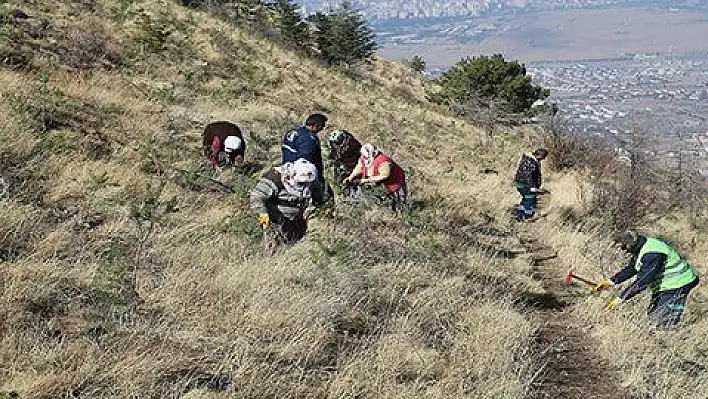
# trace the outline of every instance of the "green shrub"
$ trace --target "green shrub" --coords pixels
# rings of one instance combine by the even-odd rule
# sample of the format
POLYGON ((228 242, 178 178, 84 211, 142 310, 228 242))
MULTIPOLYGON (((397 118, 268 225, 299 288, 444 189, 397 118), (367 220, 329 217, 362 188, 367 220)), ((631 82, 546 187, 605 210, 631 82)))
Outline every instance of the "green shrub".
POLYGON ((136 23, 137 29, 133 34, 131 38, 137 44, 141 46, 142 52, 153 53, 159 53, 167 50, 167 40, 174 30, 174 26, 169 18, 163 14, 157 16, 153 16, 143 11, 138 14, 136 23))
POLYGON ((154 224, 160 221, 165 214, 171 213, 176 210, 177 197, 173 196, 167 199, 160 198, 164 187, 164 182, 156 186, 148 185, 144 192, 133 200, 130 204, 130 217, 136 224, 140 230, 144 230, 151 229, 154 224))
POLYGON ((49 132, 43 136, 42 140, 38 141, 37 146, 37 150, 44 155, 57 155, 64 154, 73 150, 74 149, 73 142, 73 138, 66 132, 49 132))
POLYGON ((426 63, 424 59, 420 56, 418 55, 414 55, 410 61, 407 61, 407 65, 408 65, 410 69, 417 73, 422 73, 425 71, 426 67, 426 63))
POLYGON ((112 315, 124 309, 131 304, 131 299, 132 281, 130 267, 126 259, 117 259, 103 260, 97 264, 96 273, 93 283, 93 288, 94 300, 98 311, 105 316, 112 315))
POLYGON ((287 48, 291 48, 306 54, 311 54, 314 46, 313 37, 308 24, 300 15, 299 6, 291 0, 275 0, 269 4, 275 9, 278 14, 278 26, 280 33, 280 38, 287 48))
POLYGON ((439 80, 442 88, 440 92, 428 94, 429 99, 434 102, 447 105, 466 104, 471 102, 500 103, 508 112, 520 113, 528 111, 536 100, 547 98, 550 94, 549 90, 531 84, 532 77, 527 74, 525 66, 517 61, 506 61, 500 53, 492 56, 480 56, 461 60, 444 73, 439 80))

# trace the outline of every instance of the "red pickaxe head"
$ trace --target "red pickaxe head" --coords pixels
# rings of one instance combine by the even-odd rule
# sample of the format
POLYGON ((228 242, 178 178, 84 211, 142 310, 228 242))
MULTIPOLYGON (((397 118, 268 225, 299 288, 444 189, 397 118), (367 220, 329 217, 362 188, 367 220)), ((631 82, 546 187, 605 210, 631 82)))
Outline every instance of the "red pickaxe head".
POLYGON ((584 283, 592 286, 596 286, 598 284, 597 283, 590 280, 574 274, 573 269, 569 269, 567 275, 566 273, 565 281, 568 285, 572 284, 573 280, 574 279, 580 281, 584 283))

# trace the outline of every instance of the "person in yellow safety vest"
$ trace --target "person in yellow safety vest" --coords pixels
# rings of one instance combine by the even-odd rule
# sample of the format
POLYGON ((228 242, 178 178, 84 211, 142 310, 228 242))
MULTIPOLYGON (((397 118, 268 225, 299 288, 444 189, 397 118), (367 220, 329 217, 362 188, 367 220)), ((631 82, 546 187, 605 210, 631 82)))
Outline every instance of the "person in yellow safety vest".
POLYGON ((652 297, 648 312, 650 318, 659 328, 670 329, 675 327, 679 322, 685 306, 689 292, 699 283, 699 278, 693 266, 679 255, 677 251, 667 244, 659 239, 645 236, 630 230, 615 235, 613 240, 632 256, 626 266, 612 277, 597 284, 592 291, 597 292, 604 290, 621 283, 636 275, 637 277, 633 283, 620 292, 618 296, 608 303, 607 308, 613 310, 621 303, 630 299, 648 287, 652 292, 652 297))

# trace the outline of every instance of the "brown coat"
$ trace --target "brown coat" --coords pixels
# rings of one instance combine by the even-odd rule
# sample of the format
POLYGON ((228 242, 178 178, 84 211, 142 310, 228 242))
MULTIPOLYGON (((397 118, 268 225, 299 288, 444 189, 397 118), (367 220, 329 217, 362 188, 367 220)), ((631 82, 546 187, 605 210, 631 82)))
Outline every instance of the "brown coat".
POLYGON ((243 157, 245 153, 246 145, 239 127, 230 122, 223 121, 208 123, 202 135, 203 155, 208 158, 213 165, 217 165, 219 158, 219 153, 224 152, 224 142, 227 136, 233 136, 239 137, 242 141, 241 147, 236 151, 228 153, 230 163, 234 163, 235 158, 238 156, 243 157))

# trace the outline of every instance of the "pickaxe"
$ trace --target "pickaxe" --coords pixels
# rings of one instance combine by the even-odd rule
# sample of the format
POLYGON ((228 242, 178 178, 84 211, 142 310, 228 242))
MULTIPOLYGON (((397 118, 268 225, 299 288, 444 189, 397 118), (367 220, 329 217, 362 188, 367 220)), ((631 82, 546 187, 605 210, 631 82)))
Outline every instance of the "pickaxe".
POLYGON ((566 284, 570 285, 574 279, 584 283, 592 286, 596 286, 598 284, 597 283, 583 277, 577 275, 573 273, 573 269, 569 269, 565 279, 566 284))

